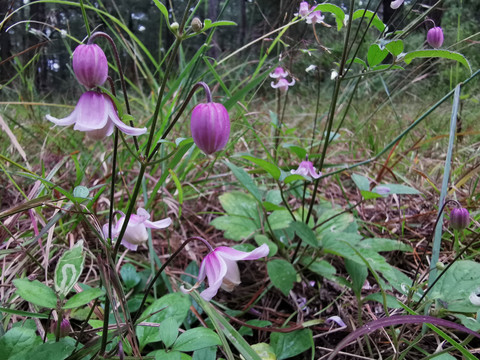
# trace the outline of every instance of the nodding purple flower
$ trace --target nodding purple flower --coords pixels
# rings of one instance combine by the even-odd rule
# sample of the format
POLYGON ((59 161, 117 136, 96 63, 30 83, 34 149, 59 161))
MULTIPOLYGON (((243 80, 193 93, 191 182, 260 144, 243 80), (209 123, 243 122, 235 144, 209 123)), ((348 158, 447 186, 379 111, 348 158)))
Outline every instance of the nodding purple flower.
POLYGON ((391 2, 390 7, 393 9, 397 9, 403 4, 404 0, 395 0, 391 2))
POLYGON ((89 89, 104 84, 108 75, 108 63, 104 52, 97 44, 89 44, 87 45, 81 45, 77 46, 73 53, 73 69, 78 81, 89 89))
POLYGON ((314 167, 312 162, 305 160, 300 163, 297 169, 298 170, 290 170, 291 174, 295 174, 300 175, 306 177, 310 177, 316 179, 317 179, 322 175, 321 172, 317 172, 316 168, 314 167))
MULTIPOLYGON (((70 322, 67 318, 63 317, 62 320, 60 324, 60 328, 59 337, 65 337, 69 335, 69 334, 72 330, 70 322)), ((57 321, 52 321, 51 326, 51 332, 56 334, 58 323, 57 321)))
POLYGON ((224 106, 219 103, 210 102, 206 103, 200 104, 193 109, 191 117, 191 131, 194 142, 202 151, 208 155, 221 150, 224 148, 228 141, 230 133, 230 121, 228 112, 224 106))
POLYGON ((442 45, 444 41, 444 36, 443 31, 441 27, 434 27, 427 31, 427 41, 429 45, 433 48, 440 48, 442 45))
MULTIPOLYGON (((309 24, 314 24, 323 22, 324 18, 324 16, 322 16, 321 11, 313 11, 307 16, 306 23, 309 24)), ((314 7, 313 6, 310 10, 310 11, 313 10, 314 7)))
POLYGON ((144 128, 134 128, 127 125, 122 122, 119 117, 117 111, 113 102, 109 95, 94 91, 88 91, 81 96, 73 112, 68 116, 62 119, 55 118, 50 115, 46 115, 46 119, 58 125, 63 126, 74 125, 74 130, 86 132, 89 137, 98 140, 102 139, 112 134, 115 126, 121 131, 128 135, 137 136, 145 133, 148 129, 144 128))
POLYGON ((298 16, 305 17, 310 11, 310 10, 308 2, 304 1, 302 1, 299 6, 299 12, 293 15, 298 16))
POLYGON ((295 79, 291 79, 293 80, 290 82, 288 82, 285 78, 281 78, 279 79, 278 79, 277 83, 271 82, 271 87, 274 88, 278 88, 281 92, 285 92, 288 91, 289 87, 294 85, 295 83, 295 79))
POLYGON ((328 318, 327 318, 325 322, 328 324, 332 324, 330 323, 335 322, 338 326, 342 327, 346 327, 346 325, 342 319, 338 316, 332 316, 328 318))
POLYGON ((391 191, 389 187, 381 185, 377 185, 372 191, 380 195, 388 195, 391 191))
POLYGON ((453 208, 450 214, 450 225, 453 229, 458 230, 462 230, 466 228, 470 223, 470 219, 468 210, 465 208, 453 208))
POLYGON ((281 67, 276 67, 274 71, 268 75, 272 78, 278 79, 276 78, 285 78, 288 76, 288 72, 287 72, 281 67))
MULTIPOLYGON (((126 230, 122 239, 121 244, 132 251, 136 251, 139 245, 145 243, 148 239, 148 234, 146 228, 157 229, 162 229, 171 225, 172 221, 169 217, 155 222, 149 221, 150 217, 149 213, 144 208, 138 208, 137 214, 131 214, 126 230)), ((112 229, 112 238, 116 238, 119 234, 126 218, 124 213, 119 211, 121 216, 112 229)), ((105 237, 108 237, 108 224, 105 224, 102 229, 105 237)))
POLYGON ((245 260, 256 260, 260 258, 265 257, 269 254, 269 248, 267 244, 263 244, 249 253, 222 246, 215 249, 204 258, 201 264, 199 272, 198 282, 203 281, 207 277, 210 286, 199 294, 204 300, 209 301, 215 296, 220 288, 230 292, 241 282, 239 269, 236 261, 245 260))

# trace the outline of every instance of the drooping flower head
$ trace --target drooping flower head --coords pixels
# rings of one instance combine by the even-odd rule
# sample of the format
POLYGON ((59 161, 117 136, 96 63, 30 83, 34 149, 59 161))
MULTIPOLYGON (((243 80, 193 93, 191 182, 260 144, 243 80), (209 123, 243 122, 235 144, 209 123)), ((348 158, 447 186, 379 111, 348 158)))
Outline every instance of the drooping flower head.
POLYGON ((310 10, 309 7, 308 2, 304 1, 302 1, 299 6, 299 12, 293 15, 298 16, 304 17, 308 14, 310 10))
POLYGON ((318 174, 316 169, 311 161, 305 160, 300 163, 297 169, 298 170, 290 170, 291 174, 295 174, 303 176, 311 177, 312 178, 317 179, 322 175, 319 171, 318 174))
POLYGON ((191 131, 194 142, 204 153, 209 154, 219 151, 224 148, 228 141, 230 133, 230 121, 228 112, 224 106, 219 103, 210 102, 206 103, 200 104, 193 109, 191 117, 191 131))
POLYGON ((391 2, 390 7, 393 9, 397 9, 403 4, 404 0, 395 0, 391 2))
POLYGON ((200 296, 207 301, 210 301, 217 293, 220 288, 229 291, 233 291, 234 287, 240 284, 240 275, 237 261, 244 260, 255 260, 267 256, 269 252, 269 247, 265 244, 264 244, 250 252, 245 252, 222 246, 215 249, 206 256, 203 260, 200 267, 198 281, 201 282, 207 277, 208 279, 209 287, 200 293, 200 296))
MULTIPOLYGON (((323 22, 324 18, 324 16, 322 16, 321 11, 313 11, 307 16, 306 21, 307 24, 314 24, 323 22)), ((314 7, 313 7, 309 10, 312 11, 314 7)))
POLYGON ((72 63, 74 72, 79 82, 89 89, 104 84, 108 75, 108 63, 104 52, 97 44, 89 44, 87 45, 81 45, 77 46, 73 53, 73 58, 72 63))
POLYGON ((450 214, 450 226, 454 229, 458 230, 462 230, 466 228, 470 223, 470 219, 468 210, 465 208, 453 208, 450 214))
POLYGON ((430 46, 434 48, 440 48, 442 45, 444 40, 444 36, 443 31, 441 27, 434 27, 427 31, 427 41, 430 46))
MULTIPOLYGON (((131 214, 126 230, 122 239, 121 244, 132 251, 136 251, 139 245, 145 243, 148 239, 148 234, 146 228, 157 229, 162 229, 171 225, 172 221, 169 217, 155 222, 150 221, 150 215, 146 210, 138 207, 137 214, 131 214)), ((126 217, 125 213, 118 211, 121 215, 112 230, 112 238, 116 238, 120 233, 122 227, 125 221, 126 217)), ((103 225, 103 232, 105 237, 108 237, 108 224, 103 225)))
POLYGON ((281 67, 276 67, 274 71, 268 75, 272 78, 278 79, 276 78, 285 78, 288 76, 288 72, 287 72, 281 67))
POLYGON ((291 85, 292 87, 295 83, 295 79, 292 79, 291 83, 290 81, 289 83, 285 78, 281 78, 276 82, 278 83, 271 82, 271 87, 273 88, 277 88, 282 92, 286 92, 291 85))
POLYGON ((88 91, 81 96, 73 112, 68 116, 62 119, 58 119, 48 114, 46 118, 57 125, 66 126, 74 124, 74 130, 85 132, 90 137, 97 140, 110 136, 113 132, 114 126, 117 126, 119 130, 128 135, 137 136, 145 133, 148 129, 144 128, 134 128, 127 125, 122 122, 119 117, 117 111, 113 102, 109 95, 94 91, 88 91))

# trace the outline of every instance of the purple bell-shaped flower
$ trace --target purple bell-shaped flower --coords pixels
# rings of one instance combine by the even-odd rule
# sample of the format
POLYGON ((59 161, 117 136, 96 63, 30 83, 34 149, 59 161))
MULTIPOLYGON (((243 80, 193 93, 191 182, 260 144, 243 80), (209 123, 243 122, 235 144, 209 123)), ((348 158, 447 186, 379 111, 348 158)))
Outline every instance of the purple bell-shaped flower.
POLYGON ((209 155, 224 148, 228 141, 230 133, 230 121, 228 112, 224 106, 219 103, 209 102, 207 103, 199 104, 193 109, 191 117, 191 131, 194 142, 203 152, 209 155))
POLYGON ((73 69, 78 81, 89 89, 104 84, 108 75, 108 63, 104 52, 97 44, 89 44, 87 45, 81 45, 77 46, 73 54, 73 69))
POLYGON ((442 45, 444 40, 444 36, 443 31, 441 27, 433 27, 428 31, 427 36, 427 41, 429 45, 433 48, 440 48, 442 45))

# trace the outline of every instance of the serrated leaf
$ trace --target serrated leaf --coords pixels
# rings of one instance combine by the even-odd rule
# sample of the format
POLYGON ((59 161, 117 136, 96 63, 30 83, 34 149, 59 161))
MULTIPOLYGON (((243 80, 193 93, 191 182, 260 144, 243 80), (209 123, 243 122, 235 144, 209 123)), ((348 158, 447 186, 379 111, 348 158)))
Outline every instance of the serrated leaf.
POLYGON ((296 273, 295 269, 292 264, 282 259, 275 259, 267 263, 267 269, 270 279, 275 287, 279 289, 286 297, 292 289, 295 281, 296 281, 296 273))
POLYGON ((184 351, 186 352, 198 350, 203 348, 217 345, 221 345, 220 339, 216 333, 212 330, 207 328, 198 327, 193 329, 190 329, 180 335, 173 345, 173 349, 179 351, 184 351))
POLYGON ((58 262, 55 270, 54 283, 55 289, 62 297, 66 296, 77 282, 83 270, 84 260, 85 259, 83 251, 83 241, 78 241, 71 249, 66 251, 61 257, 58 262))
POLYGON ((407 65, 411 63, 412 60, 419 58, 442 58, 454 60, 462 64, 472 73, 472 70, 469 61, 461 54, 456 52, 445 50, 433 49, 431 50, 419 50, 410 52, 406 54, 403 58, 403 60, 407 65))
POLYGON ((104 291, 102 289, 98 288, 93 288, 81 292, 76 294, 69 299, 65 304, 63 307, 64 309, 68 309, 80 307, 101 296, 104 295, 104 291))
POLYGON ((17 289, 17 294, 27 301, 39 306, 48 308, 52 309, 56 308, 57 302, 57 297, 52 289, 37 280, 31 281, 25 278, 12 280, 17 289))

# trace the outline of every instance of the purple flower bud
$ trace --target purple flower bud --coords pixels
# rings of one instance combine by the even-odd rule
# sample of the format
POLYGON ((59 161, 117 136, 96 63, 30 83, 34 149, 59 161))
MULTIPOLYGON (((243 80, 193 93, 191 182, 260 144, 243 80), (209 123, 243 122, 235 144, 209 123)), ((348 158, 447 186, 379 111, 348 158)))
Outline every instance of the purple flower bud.
MULTIPOLYGON (((70 322, 67 318, 63 318, 60 324, 60 328, 59 337, 64 337, 68 336, 71 331, 71 326, 70 322)), ((51 324, 51 329, 52 333, 55 333, 57 330, 58 323, 57 321, 53 321, 51 324)))
POLYGON ((73 54, 73 69, 78 81, 89 89, 101 85, 106 81, 108 73, 108 64, 107 59, 102 49, 97 44, 92 44, 88 45, 81 45, 77 46, 73 54))
POLYGON ((450 219, 450 224, 453 229, 460 230, 465 229, 470 223, 470 219, 468 210, 464 208, 455 208, 451 210, 450 219))
POLYGON ((297 14, 294 15, 298 16, 302 16, 302 17, 306 16, 309 12, 310 11, 309 8, 308 2, 304 1, 302 1, 299 6, 299 10, 297 14))
POLYGON ((441 27, 433 27, 428 31, 427 36, 427 41, 430 46, 434 48, 439 48, 442 46, 444 39, 443 31, 441 27))
POLYGON ((210 102, 197 105, 192 111, 191 120, 191 131, 194 142, 204 153, 211 154, 220 150, 223 149, 228 141, 230 132, 230 122, 229 115, 225 107, 219 103, 210 102))

